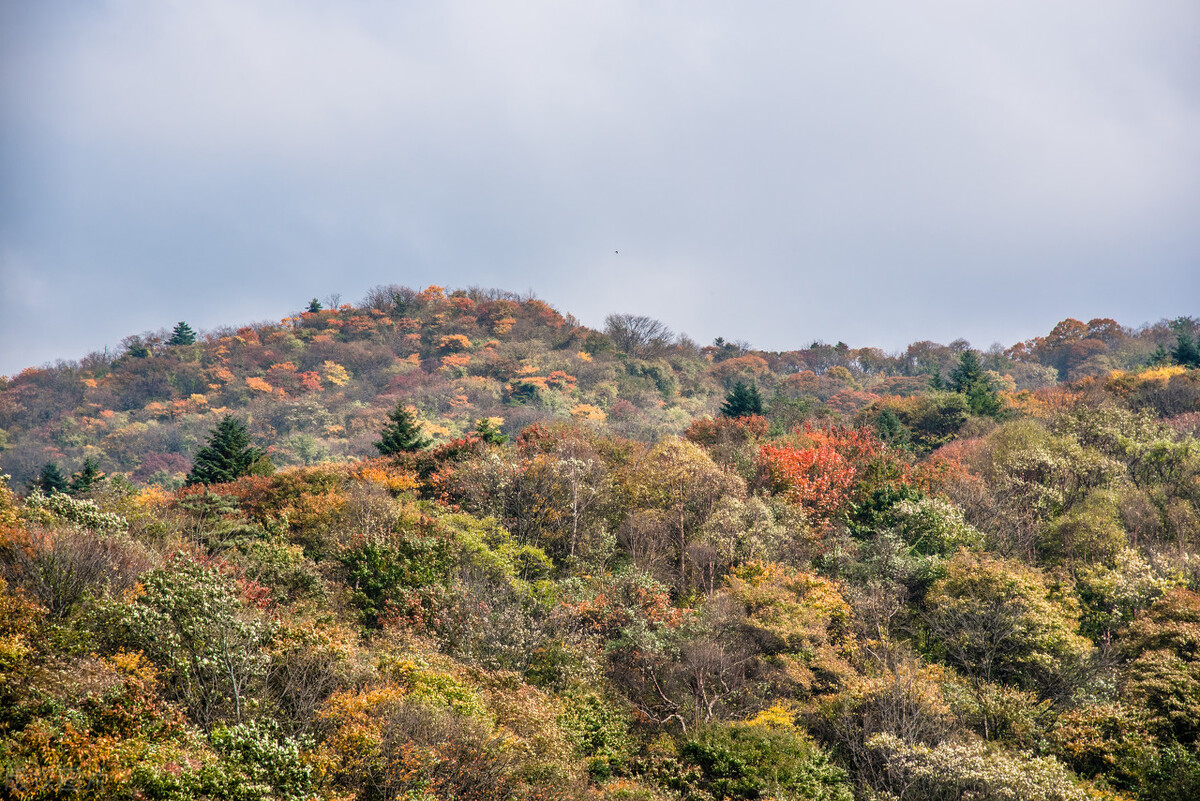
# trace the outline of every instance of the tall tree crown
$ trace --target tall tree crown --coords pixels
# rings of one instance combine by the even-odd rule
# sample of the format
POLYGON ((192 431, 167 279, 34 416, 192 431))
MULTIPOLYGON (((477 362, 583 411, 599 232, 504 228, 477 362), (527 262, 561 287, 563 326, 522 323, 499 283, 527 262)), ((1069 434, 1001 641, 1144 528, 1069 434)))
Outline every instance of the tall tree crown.
POLYGON ((721 414, 726 417, 741 417, 761 414, 763 410, 763 402, 756 384, 738 381, 727 396, 721 407, 721 414))
POLYGON ((429 446, 433 441, 424 436, 415 415, 401 403, 388 415, 390 422, 381 430, 381 439, 373 444, 382 455, 390 456, 405 452, 421 450, 429 446))
POLYGON ((179 321, 173 330, 172 335, 166 343, 171 346, 188 345, 194 344, 196 340, 195 333, 185 321, 179 321))
POLYGON ((208 438, 208 444, 197 452, 192 469, 186 480, 187 485, 230 482, 251 473, 256 462, 265 455, 262 451, 253 445, 245 424, 231 415, 225 415, 208 438))

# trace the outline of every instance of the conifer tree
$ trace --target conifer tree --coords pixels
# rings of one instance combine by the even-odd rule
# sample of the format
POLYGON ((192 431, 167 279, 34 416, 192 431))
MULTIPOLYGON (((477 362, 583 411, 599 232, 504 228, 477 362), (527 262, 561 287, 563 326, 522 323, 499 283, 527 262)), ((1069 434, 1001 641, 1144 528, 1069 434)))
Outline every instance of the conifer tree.
POLYGON ((475 433, 484 443, 497 445, 501 445, 508 441, 508 436, 502 433, 491 419, 486 417, 478 420, 475 427, 475 433))
POLYGON ((982 416, 998 416, 1003 406, 991 379, 984 371, 975 351, 968 349, 961 354, 959 364, 950 372, 949 389, 966 396, 971 413, 982 416))
POLYGON ((142 339, 136 335, 126 340, 126 351, 127 355, 133 358, 148 358, 152 355, 152 351, 142 339))
POLYGON ((197 452, 192 469, 186 480, 187 485, 219 483, 227 482, 255 472, 256 465, 264 456, 263 451, 253 445, 245 424, 231 415, 225 415, 208 438, 208 444, 197 452))
POLYGON ((94 484, 102 479, 102 475, 98 468, 98 462, 92 457, 87 457, 81 469, 72 476, 69 487, 70 494, 75 495, 86 494, 94 484))
POLYGON ((738 381, 731 390, 722 405, 720 412, 722 416, 734 418, 761 414, 763 410, 763 401, 756 385, 738 381))
POLYGON ((166 344, 170 346, 189 345, 194 344, 196 340, 195 333, 186 322, 180 321, 173 330, 172 335, 166 344))
POLYGON ((1162 366, 1170 363, 1171 359, 1171 355, 1163 345, 1158 344, 1146 362, 1150 366, 1162 366))
POLYGON ((67 480, 62 474, 57 463, 51 462, 44 465, 33 485, 47 495, 57 492, 66 493, 69 487, 67 480))
POLYGON ((402 402, 388 415, 390 422, 381 430, 381 440, 374 443, 377 450, 384 456, 391 456, 401 453, 421 450, 429 446, 432 441, 423 435, 415 415, 406 408, 402 402))
POLYGON ((310 313, 314 313, 319 312, 323 309, 323 307, 319 300, 315 296, 311 301, 306 311, 310 313))
POLYGON ((908 433, 898 416, 890 408, 883 408, 875 419, 874 427, 880 439, 891 445, 901 445, 907 440, 908 433))
POLYGON ((986 379, 977 355, 973 350, 968 349, 961 354, 959 362, 951 371, 949 381, 949 388, 956 392, 966 394, 970 388, 978 382, 986 379))
POLYGON ((1172 360, 1178 365, 1195 368, 1200 367, 1200 348, 1192 337, 1186 331, 1179 331, 1177 335, 1177 344, 1171 351, 1172 360))

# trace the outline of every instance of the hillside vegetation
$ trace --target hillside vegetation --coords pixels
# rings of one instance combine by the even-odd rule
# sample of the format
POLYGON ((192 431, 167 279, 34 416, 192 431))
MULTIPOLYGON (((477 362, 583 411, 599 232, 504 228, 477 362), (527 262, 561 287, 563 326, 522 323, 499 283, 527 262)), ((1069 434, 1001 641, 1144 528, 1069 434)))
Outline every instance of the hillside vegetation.
POLYGON ((1200 357, 1191 317, 1130 331, 1111 320, 1063 321, 1045 336, 1007 348, 917 342, 900 355, 838 343, 773 354, 721 339, 703 348, 648 318, 615 314, 596 332, 536 299, 492 291, 378 287, 361 305, 303 311, 280 322, 196 335, 187 325, 127 339, 120 352, 0 378, 0 616, 0 762, 6 795, 14 798, 407 799, 553 799, 718 801, 722 799, 1197 799, 1200 791, 1200 357))

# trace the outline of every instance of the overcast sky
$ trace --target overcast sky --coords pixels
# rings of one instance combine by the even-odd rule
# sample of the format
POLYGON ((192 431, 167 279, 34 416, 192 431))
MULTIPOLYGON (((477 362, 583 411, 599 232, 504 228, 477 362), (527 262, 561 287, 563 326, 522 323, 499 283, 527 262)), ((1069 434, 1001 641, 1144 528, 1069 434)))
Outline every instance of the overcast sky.
POLYGON ((1109 316, 1131 326, 1200 311, 1200 4, 1193 0, 785 2, 402 2, 398 0, 0 0, 0 374, 117 345, 123 337, 187 321, 198 329, 280 318, 334 292, 354 302, 375 284, 481 286, 530 291, 594 327, 610 312, 648 314, 704 344, 718 335, 774 350, 806 346, 815 339, 898 349, 913 340, 966 338, 981 348, 1043 334, 1060 318, 1109 316))

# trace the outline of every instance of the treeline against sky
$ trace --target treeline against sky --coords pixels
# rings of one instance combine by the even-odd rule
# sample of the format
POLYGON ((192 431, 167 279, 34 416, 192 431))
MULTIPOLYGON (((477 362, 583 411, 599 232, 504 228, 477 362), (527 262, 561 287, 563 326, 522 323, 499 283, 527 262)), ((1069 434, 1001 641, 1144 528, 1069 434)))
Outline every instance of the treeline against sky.
POLYGON ((22 372, 0 388, 5 486, 0 487, 0 761, 6 795, 16 798, 407 799, 556 799, 710 801, 725 799, 1188 799, 1200 796, 1200 369, 1190 317, 1129 331, 1111 320, 1063 321, 1045 336, 1005 349, 921 342, 896 355, 837 343, 772 354, 721 339, 701 348, 649 318, 614 314, 603 331, 590 330, 535 299, 494 292, 384 287, 356 306, 310 309, 280 322, 198 335, 185 325, 127 340, 121 354, 22 372))

